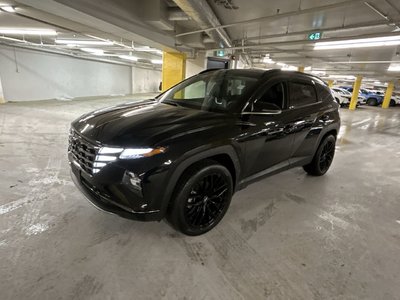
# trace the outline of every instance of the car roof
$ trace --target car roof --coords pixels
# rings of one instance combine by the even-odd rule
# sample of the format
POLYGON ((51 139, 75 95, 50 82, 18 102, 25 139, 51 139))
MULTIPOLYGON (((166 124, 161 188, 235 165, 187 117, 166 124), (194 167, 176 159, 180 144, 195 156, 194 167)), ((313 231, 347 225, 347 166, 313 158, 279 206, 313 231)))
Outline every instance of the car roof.
POLYGON ((327 86, 327 83, 318 77, 314 75, 296 71, 283 71, 279 69, 264 70, 260 69, 209 69, 201 72, 199 74, 210 72, 224 72, 237 75, 248 76, 261 77, 278 76, 283 74, 289 77, 298 78, 305 78, 316 81, 321 84, 327 86))

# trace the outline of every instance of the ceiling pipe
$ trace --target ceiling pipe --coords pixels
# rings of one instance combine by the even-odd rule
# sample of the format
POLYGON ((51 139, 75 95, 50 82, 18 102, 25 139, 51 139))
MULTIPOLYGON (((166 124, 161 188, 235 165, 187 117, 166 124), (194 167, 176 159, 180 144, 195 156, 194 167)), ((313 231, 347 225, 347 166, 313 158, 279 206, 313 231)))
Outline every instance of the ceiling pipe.
MULTIPOLYGON (((314 41, 306 40, 302 39, 302 40, 287 41, 279 42, 261 43, 263 44, 245 45, 225 48, 228 49, 234 50, 237 49, 252 49, 268 47, 284 46, 291 45, 311 45, 317 43, 314 41)), ((317 41, 317 42, 340 41, 356 39, 369 38, 380 37, 384 37, 399 36, 400 34, 397 32, 390 33, 377 33, 360 35, 352 36, 340 37, 321 39, 317 41)), ((207 50, 215 51, 223 48, 216 48, 212 49, 207 50)), ((266 52, 269 50, 265 50, 266 52)))
MULTIPOLYGON (((353 5, 358 2, 360 2, 363 0, 348 0, 332 4, 321 6, 300 10, 279 14, 262 17, 248 20, 241 21, 233 23, 222 25, 212 25, 212 27, 204 28, 198 30, 187 32, 177 34, 176 37, 182 36, 189 35, 201 32, 206 32, 212 30, 216 30, 231 27, 242 25, 257 23, 267 21, 271 21, 277 19, 285 18, 299 15, 306 14, 323 11, 330 9, 351 5, 353 5)), ((174 0, 175 3, 182 2, 178 0, 174 0)), ((191 2, 197 2, 197 1, 191 0, 191 2)), ((205 0, 202 0, 198 2, 202 2, 205 0)))
MULTIPOLYGON (((269 35, 249 37, 245 37, 247 41, 252 40, 260 40, 276 38, 283 37, 294 36, 299 35, 308 34, 313 31, 321 31, 325 32, 342 31, 360 29, 364 29, 383 26, 388 26, 392 25, 385 21, 377 21, 375 22, 361 23, 343 26, 330 27, 326 28, 315 28, 307 30, 291 32, 282 33, 269 35)), ((396 26, 393 23, 392 26, 396 26)))
POLYGON ((223 47, 221 46, 232 47, 232 44, 230 38, 224 29, 220 28, 214 30, 216 31, 212 31, 205 29, 211 26, 216 27, 221 26, 221 24, 206 0, 173 0, 179 7, 183 11, 190 17, 203 29, 197 32, 205 32, 219 44, 222 49, 223 47))
MULTIPOLYGON (((376 7, 369 3, 365 1, 364 4, 367 6, 376 13, 383 18, 389 22, 393 23, 397 28, 398 29, 400 29, 398 25, 390 18, 379 10, 376 7)), ((392 6, 393 5, 389 2, 387 2, 388 4, 392 6)))

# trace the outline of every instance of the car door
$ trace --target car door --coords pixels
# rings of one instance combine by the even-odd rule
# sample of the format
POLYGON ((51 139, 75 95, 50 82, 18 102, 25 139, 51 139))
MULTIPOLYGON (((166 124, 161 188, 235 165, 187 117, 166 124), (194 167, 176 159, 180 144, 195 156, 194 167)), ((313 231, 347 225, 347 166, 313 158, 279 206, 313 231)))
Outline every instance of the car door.
POLYGON ((286 117, 288 112, 287 107, 287 93, 286 82, 282 80, 268 82, 254 98, 254 100, 249 102, 242 115, 242 133, 240 136, 240 141, 245 143, 245 162, 244 175, 247 177, 262 172, 275 166, 280 166, 289 165, 288 160, 290 156, 293 139, 293 136, 287 126, 289 121, 286 117), (263 111, 257 111, 257 102, 262 102, 273 110, 263 111))
POLYGON ((301 160, 306 159, 314 154, 315 148, 322 127, 319 123, 330 117, 324 113, 324 103, 318 98, 315 83, 312 79, 308 80, 297 79, 293 79, 288 82, 289 101, 288 118, 290 122, 288 125, 291 131, 294 135, 291 158, 291 163, 295 163, 301 160))

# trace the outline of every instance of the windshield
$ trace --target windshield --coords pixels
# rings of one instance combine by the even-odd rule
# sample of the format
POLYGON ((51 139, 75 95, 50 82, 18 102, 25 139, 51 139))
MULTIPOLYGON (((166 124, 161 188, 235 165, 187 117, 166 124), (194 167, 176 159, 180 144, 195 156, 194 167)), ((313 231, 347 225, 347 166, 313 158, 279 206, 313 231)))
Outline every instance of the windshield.
POLYGON ((237 107, 244 104, 248 94, 251 93, 259 78, 258 76, 248 76, 237 73, 226 71, 217 71, 215 72, 209 72, 195 76, 182 82, 165 93, 160 97, 160 101, 167 104, 178 105, 206 111, 219 112, 234 112, 237 107))

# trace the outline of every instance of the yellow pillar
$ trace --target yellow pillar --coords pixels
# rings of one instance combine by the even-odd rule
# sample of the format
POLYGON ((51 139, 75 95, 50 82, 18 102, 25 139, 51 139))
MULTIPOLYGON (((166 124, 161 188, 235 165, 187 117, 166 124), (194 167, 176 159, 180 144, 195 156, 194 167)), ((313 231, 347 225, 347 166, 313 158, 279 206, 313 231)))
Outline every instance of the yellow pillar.
POLYGON ((329 87, 332 88, 334 83, 334 80, 328 80, 328 82, 327 82, 329 87))
POLYGON ((388 108, 390 106, 390 102, 391 98, 394 88, 394 82, 392 81, 388 83, 388 86, 385 93, 384 99, 382 104, 382 108, 388 108))
POLYGON ((303 66, 299 66, 298 68, 298 72, 303 72, 304 74, 304 71, 305 67, 303 66))
POLYGON ((162 92, 168 89, 181 81, 185 78, 186 64, 186 56, 184 53, 172 52, 163 52, 162 78, 162 92))
POLYGON ((359 92, 361 85, 362 80, 362 76, 357 76, 353 86, 353 91, 350 104, 349 107, 350 110, 355 110, 357 105, 359 92))

